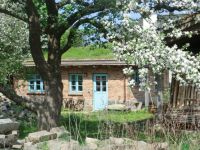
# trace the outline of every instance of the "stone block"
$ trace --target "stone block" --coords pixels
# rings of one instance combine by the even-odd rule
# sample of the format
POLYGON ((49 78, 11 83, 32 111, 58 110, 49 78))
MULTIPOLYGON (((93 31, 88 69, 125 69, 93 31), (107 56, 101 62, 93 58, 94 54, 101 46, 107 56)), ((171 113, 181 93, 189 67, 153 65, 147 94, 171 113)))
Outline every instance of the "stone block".
POLYGON ((15 144, 17 145, 13 145, 12 148, 15 149, 22 149, 22 145, 15 144))
POLYGON ((89 138, 87 136, 85 140, 86 144, 95 143, 95 144, 99 143, 99 140, 94 138, 89 138))
POLYGON ((107 108, 107 110, 111 110, 120 111, 124 111, 129 109, 125 106, 127 105, 121 104, 111 104, 113 105, 108 105, 107 108))
POLYGON ((5 145, 5 140, 6 136, 4 134, 0 134, 0 147, 4 147, 5 145))
POLYGON ((14 130, 18 130, 19 126, 19 123, 17 122, 15 122, 10 119, 0 119, 0 134, 4 133, 2 134, 10 132, 14 130))
POLYGON ((17 137, 15 135, 11 134, 7 135, 6 134, 5 144, 8 146, 10 146, 16 143, 17 139, 17 137))
POLYGON ((30 142, 35 143, 46 141, 56 139, 57 138, 57 134, 56 133, 52 133, 45 130, 41 131, 32 133, 29 133, 28 138, 27 136, 26 141, 30 142))
POLYGON ((67 137, 67 135, 70 136, 70 133, 66 130, 64 126, 60 126, 62 127, 56 127, 51 129, 50 132, 52 133, 56 133, 58 138, 62 135, 65 134, 67 137))
POLYGON ((119 138, 111 137, 109 139, 112 144, 121 145, 124 143, 124 139, 123 138, 119 138))
POLYGON ((13 130, 12 133, 12 135, 18 136, 18 131, 17 130, 13 130))

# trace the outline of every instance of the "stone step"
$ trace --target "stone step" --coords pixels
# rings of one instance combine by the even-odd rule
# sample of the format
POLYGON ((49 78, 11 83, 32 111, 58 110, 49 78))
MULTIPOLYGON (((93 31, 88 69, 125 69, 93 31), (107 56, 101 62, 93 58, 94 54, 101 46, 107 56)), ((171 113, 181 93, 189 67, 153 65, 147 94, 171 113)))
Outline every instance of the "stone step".
POLYGON ((0 119, 0 134, 5 134, 14 130, 18 130, 19 126, 19 123, 11 120, 12 119, 6 118, 8 119, 0 119))

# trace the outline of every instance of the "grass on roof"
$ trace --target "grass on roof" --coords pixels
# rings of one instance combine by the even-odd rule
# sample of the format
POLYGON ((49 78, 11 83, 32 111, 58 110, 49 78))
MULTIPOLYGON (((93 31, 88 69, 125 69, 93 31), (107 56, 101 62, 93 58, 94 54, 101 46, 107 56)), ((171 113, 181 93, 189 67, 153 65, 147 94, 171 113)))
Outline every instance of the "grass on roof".
POLYGON ((62 59, 114 59, 114 57, 113 53, 111 49, 98 48, 92 49, 89 47, 76 47, 75 49, 75 47, 70 49, 62 55, 62 59))

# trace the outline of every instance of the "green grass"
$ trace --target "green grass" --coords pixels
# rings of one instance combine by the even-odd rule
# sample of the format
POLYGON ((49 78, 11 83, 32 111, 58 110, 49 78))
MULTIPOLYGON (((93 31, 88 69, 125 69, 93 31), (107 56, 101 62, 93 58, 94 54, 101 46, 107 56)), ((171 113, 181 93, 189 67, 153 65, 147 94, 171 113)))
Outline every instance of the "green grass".
MULTIPOLYGON (((101 136, 101 130, 104 130, 105 124, 111 124, 115 125, 116 124, 118 125, 146 119, 151 118, 154 116, 145 110, 144 110, 136 112, 125 112, 115 111, 87 112, 78 112, 68 111, 64 110, 66 111, 62 111, 61 120, 61 125, 64 125, 71 133, 74 137, 79 139, 80 140, 84 140, 86 136, 98 138, 98 137, 103 136, 105 137, 105 131, 101 136)), ((21 138, 27 137, 28 133, 35 132, 38 130, 37 126, 36 121, 28 122, 24 121, 20 121, 20 126, 19 130, 20 134, 20 138, 21 138)))
POLYGON ((38 130, 37 126, 36 121, 28 122, 24 120, 22 120, 20 121, 19 132, 19 138, 22 139, 24 138, 30 133, 38 131, 38 130))
MULTIPOLYGON (((73 47, 66 52, 62 55, 62 59, 114 59, 114 57, 113 53, 111 49, 99 48, 91 48, 88 46, 86 47, 73 47)), ((47 58, 47 52, 44 52, 45 58, 47 58)))
POLYGON ((65 118, 67 118, 72 115, 81 118, 82 120, 95 121, 109 121, 117 123, 122 123, 133 122, 135 121, 147 119, 152 117, 153 115, 150 113, 144 110, 140 110, 142 111, 133 112, 111 111, 107 111, 89 112, 80 112, 64 111, 62 112, 62 116, 65 118))
POLYGON ((79 112, 63 111, 62 114, 61 124, 65 126, 69 132, 71 132, 73 138, 77 140, 82 143, 85 139, 86 137, 90 137, 94 138, 103 139, 107 138, 111 136, 120 137, 127 137, 127 133, 128 131, 124 128, 128 123, 132 128, 135 124, 134 123, 138 121, 145 120, 153 117, 153 115, 144 110, 136 112, 129 112, 111 111, 91 112, 79 112))

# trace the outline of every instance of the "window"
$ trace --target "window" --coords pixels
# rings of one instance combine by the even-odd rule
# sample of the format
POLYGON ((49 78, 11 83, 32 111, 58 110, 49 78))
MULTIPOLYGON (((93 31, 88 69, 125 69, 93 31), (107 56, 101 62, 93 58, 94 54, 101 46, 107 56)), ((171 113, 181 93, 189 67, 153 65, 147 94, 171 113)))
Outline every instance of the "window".
POLYGON ((107 77, 104 75, 97 75, 95 81, 96 79, 96 91, 98 92, 102 91, 106 92, 107 90, 107 84, 106 86, 107 81, 107 77))
POLYGON ((30 93, 43 93, 45 89, 44 88, 44 83, 39 75, 31 75, 31 77, 28 82, 28 87, 30 88, 28 88, 30 93))
POLYGON ((137 68, 136 71, 135 69, 132 77, 132 79, 136 80, 135 81, 135 85, 139 85, 140 84, 139 73, 137 68))
POLYGON ((69 77, 70 81, 69 79, 70 83, 69 81, 70 85, 70 92, 72 93, 76 93, 84 91, 83 90, 83 75, 81 74, 70 74, 69 77))

